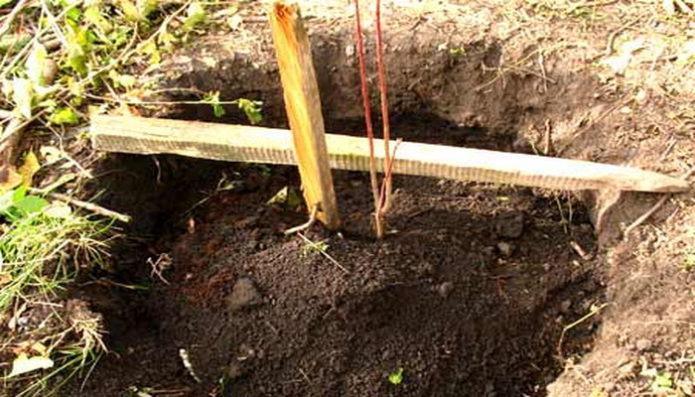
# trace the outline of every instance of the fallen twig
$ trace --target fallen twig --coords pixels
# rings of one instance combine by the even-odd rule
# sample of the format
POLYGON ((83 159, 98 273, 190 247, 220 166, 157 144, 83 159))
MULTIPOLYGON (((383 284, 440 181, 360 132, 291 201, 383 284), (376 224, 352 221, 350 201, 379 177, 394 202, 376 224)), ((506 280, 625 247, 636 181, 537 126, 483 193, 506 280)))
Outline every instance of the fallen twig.
POLYGON ((43 195, 47 197, 63 201, 69 204, 92 212, 96 214, 115 219, 128 224, 132 219, 130 216, 107 209, 96 204, 76 199, 64 194, 58 193, 48 193, 42 189, 29 188, 30 193, 43 195))
POLYGON ((565 335, 567 331, 568 331, 587 320, 597 314, 602 310, 610 304, 608 303, 604 303, 599 306, 594 308, 590 312, 579 319, 565 326, 562 331, 558 344, 557 348, 558 354, 561 358, 563 356, 562 351, 562 347, 564 340, 565 335))
MULTIPOLYGON (((630 232, 639 226, 643 223, 657 211, 661 208, 666 201, 671 197, 670 193, 669 195, 665 195, 659 199, 659 201, 646 212, 626 228, 623 235, 626 237, 628 236, 630 232)), ((685 181, 692 175, 695 173, 695 166, 694 166, 680 178, 685 181)))
POLYGON ((19 13, 23 9, 26 4, 28 0, 19 0, 15 6, 5 18, 4 24, 0 28, 0 37, 2 37, 10 28, 14 20, 19 13))
POLYGON ((639 226, 655 213, 670 197, 670 195, 665 195, 660 198, 658 202, 626 228, 624 234, 627 237, 630 233, 632 231, 639 226))

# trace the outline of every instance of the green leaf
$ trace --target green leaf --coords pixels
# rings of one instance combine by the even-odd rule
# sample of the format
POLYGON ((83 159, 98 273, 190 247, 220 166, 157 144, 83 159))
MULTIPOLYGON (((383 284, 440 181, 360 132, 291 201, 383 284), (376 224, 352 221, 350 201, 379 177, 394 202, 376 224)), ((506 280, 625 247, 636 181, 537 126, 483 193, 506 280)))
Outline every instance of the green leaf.
POLYGON ((394 385, 399 385, 402 383, 403 379, 403 373, 404 369, 402 368, 397 368, 399 369, 395 371, 390 374, 389 373, 388 380, 389 382, 394 385))
POLYGON ((54 124, 68 124, 73 125, 78 123, 79 119, 76 113, 70 108, 59 108, 50 116, 49 121, 54 124))
POLYGON ((189 6, 187 10, 187 16, 184 22, 183 26, 183 30, 187 32, 195 28, 199 24, 205 21, 207 16, 205 10, 201 4, 197 2, 192 2, 189 6))
POLYGON ((203 98, 203 102, 212 105, 214 115, 219 118, 225 115, 226 111, 220 103, 219 92, 210 92, 203 98))
POLYGON ((127 20, 132 22, 136 22, 140 20, 140 14, 136 6, 129 0, 120 0, 119 5, 121 9, 127 20))
POLYGON ((73 70, 80 75, 83 76, 87 74, 87 69, 86 62, 87 58, 85 53, 83 49, 79 46, 70 46, 68 49, 68 55, 67 66, 73 70))
POLYGON ((12 198, 12 206, 13 206, 18 202, 24 199, 26 196, 27 187, 25 186, 21 186, 17 188, 17 189, 13 191, 12 198))
POLYGON ((44 199, 40 197, 32 195, 28 195, 19 201, 14 203, 14 207, 22 214, 29 214, 39 212, 43 210, 49 203, 44 199))
POLYGON ((114 70, 109 71, 109 78, 113 81, 116 86, 121 87, 128 89, 132 88, 136 84, 137 80, 134 76, 125 74, 120 74, 114 70))
POLYGON ((18 79, 20 78, 12 80, 12 97, 16 107, 19 112, 24 118, 29 119, 32 117, 32 109, 33 89, 31 81, 27 79, 18 79))
POLYGON ((157 9, 159 5, 159 0, 137 0, 137 6, 141 19, 145 19, 157 9))
POLYGON ((37 42, 33 47, 31 52, 28 57, 25 65, 28 78, 33 84, 35 86, 39 86, 44 85, 44 73, 46 68, 47 52, 44 46, 37 42))
POLYGON ((76 7, 71 7, 65 14, 66 17, 70 20, 76 22, 78 22, 81 16, 81 11, 76 7))
POLYGON ((290 190, 288 193, 286 204, 288 208, 296 208, 300 206, 302 201, 300 197, 298 196, 294 190, 290 190))
POLYGON ((140 49, 142 53, 150 55, 149 64, 154 65, 161 63, 161 55, 158 48, 157 43, 153 40, 149 40, 140 49))
POLYGON ((100 30, 105 33, 110 33, 113 27, 111 23, 101 14, 100 7, 97 5, 93 5, 86 8, 84 15, 84 19, 95 26, 100 30))
POLYGON ((235 101, 240 109, 243 110, 251 124, 257 124, 261 122, 263 118, 261 110, 263 103, 262 101, 256 101, 243 98, 240 98, 235 101))

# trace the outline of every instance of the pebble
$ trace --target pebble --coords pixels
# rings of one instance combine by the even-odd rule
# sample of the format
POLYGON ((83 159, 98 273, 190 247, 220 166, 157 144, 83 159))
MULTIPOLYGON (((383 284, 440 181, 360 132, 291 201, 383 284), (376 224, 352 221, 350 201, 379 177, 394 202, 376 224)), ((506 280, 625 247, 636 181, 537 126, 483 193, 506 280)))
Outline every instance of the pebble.
POLYGON ((442 283, 437 286, 437 291, 439 295, 443 298, 447 298, 453 290, 454 286, 453 282, 447 281, 442 283))
POLYGON ((638 351, 643 352, 651 349, 652 347, 652 343, 650 340, 646 339, 641 339, 637 341, 635 345, 638 351))
POLYGON ((500 252, 503 256, 507 257, 511 256, 514 248, 511 243, 503 242, 498 242, 497 247, 500 252))
POLYGON ((571 300, 565 300, 561 302, 560 307, 560 311, 565 314, 567 314, 571 311, 570 310, 572 304, 571 300))
POLYGON ((260 293, 250 278, 246 277, 240 277, 236 282, 233 287, 231 295, 227 299, 228 306, 231 311, 238 311, 246 307, 252 306, 261 303, 262 297, 260 293))

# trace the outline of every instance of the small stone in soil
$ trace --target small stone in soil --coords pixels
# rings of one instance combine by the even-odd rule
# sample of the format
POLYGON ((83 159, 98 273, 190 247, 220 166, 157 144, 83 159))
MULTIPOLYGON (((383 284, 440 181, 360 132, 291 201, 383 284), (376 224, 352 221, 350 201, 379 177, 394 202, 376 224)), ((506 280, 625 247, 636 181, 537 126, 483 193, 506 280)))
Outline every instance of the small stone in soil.
POLYGON ((572 304, 573 303, 569 300, 565 300, 561 302, 560 307, 560 311, 564 314, 568 314, 572 304))
POLYGON ((501 242, 497 244, 497 247, 500 252, 503 256, 507 257, 511 256, 514 248, 510 243, 505 242, 501 242))
POLYGON ((495 222, 495 230, 499 236, 507 238, 517 238, 522 235, 524 226, 524 216, 522 212, 510 212, 499 215, 495 222))
POLYGON ((247 277, 241 277, 235 283, 231 294, 227 300, 228 306, 231 311, 237 311, 247 307, 261 303, 262 298, 256 287, 251 279, 247 277))
POLYGON ((638 351, 643 352, 651 349, 652 345, 651 341, 647 339, 641 339, 637 341, 635 345, 638 351))
POLYGON ((437 291, 441 297, 446 298, 449 296, 452 291, 454 287, 453 283, 449 281, 446 281, 437 286, 437 291))

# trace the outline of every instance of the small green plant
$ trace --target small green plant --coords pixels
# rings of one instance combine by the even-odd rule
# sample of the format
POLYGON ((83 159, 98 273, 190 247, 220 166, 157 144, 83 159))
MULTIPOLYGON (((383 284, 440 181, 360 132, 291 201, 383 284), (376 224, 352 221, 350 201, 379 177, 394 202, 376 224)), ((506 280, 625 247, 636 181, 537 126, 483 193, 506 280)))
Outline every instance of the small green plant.
POLYGON ((255 125, 261 122, 263 118, 262 113, 262 107, 263 103, 262 101, 252 100, 244 98, 239 98, 235 100, 226 102, 219 99, 220 92, 212 92, 205 95, 201 102, 211 105, 213 109, 213 114, 218 118, 222 117, 227 113, 222 104, 232 104, 237 105, 239 109, 243 111, 250 123, 255 125))
POLYGON ((234 101, 238 106, 246 115, 249 120, 252 124, 257 124, 261 122, 263 118, 261 113, 263 102, 261 101, 245 99, 246 98, 240 98, 234 101))
POLYGON ((305 241, 305 243, 301 249, 301 255, 305 257, 315 254, 326 254, 330 246, 324 241, 312 242, 314 241, 305 241))
POLYGON ((450 56, 457 57, 464 55, 466 53, 465 48, 461 47, 454 47, 456 48, 450 48, 448 51, 450 56))
POLYGON ((674 383, 671 374, 667 372, 663 373, 657 373, 652 382, 651 388, 653 392, 657 393, 661 393, 674 392, 673 387, 674 383))
POLYGON ((34 195, 27 194, 27 188, 23 186, 6 192, 0 196, 0 213, 7 221, 16 221, 22 218, 41 211, 49 204, 45 199, 34 195))
POLYGON ((389 382, 394 385, 400 385, 403 381, 403 375, 404 369, 401 367, 389 374, 388 379, 389 382))

